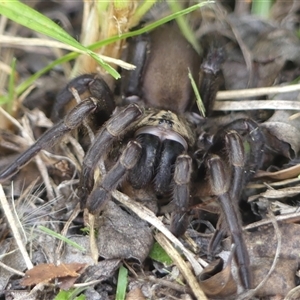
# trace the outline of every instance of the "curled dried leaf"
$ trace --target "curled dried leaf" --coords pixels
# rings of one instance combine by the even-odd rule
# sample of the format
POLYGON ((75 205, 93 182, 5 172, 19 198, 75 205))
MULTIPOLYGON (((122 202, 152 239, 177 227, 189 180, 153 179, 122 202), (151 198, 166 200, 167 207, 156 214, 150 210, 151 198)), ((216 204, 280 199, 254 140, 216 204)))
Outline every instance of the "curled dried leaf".
POLYGON ((229 259, 227 263, 223 269, 224 261, 220 258, 212 263, 207 267, 203 271, 199 276, 199 283, 204 292, 209 296, 222 297, 226 297, 235 294, 237 291, 237 286, 235 282, 231 273, 231 263, 232 259, 229 259))

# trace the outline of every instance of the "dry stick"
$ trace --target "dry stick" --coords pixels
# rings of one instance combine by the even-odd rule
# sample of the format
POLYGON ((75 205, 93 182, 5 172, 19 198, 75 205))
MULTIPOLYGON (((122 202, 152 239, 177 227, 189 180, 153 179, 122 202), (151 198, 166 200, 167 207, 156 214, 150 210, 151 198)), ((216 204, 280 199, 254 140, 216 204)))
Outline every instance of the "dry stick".
POLYGON ((12 232, 17 244, 20 251, 23 257, 25 262, 28 269, 32 269, 33 265, 27 252, 24 244, 23 243, 21 236, 18 229, 15 224, 19 224, 18 223, 15 219, 11 211, 9 204, 5 195, 3 189, 2 185, 0 183, 0 202, 2 206, 5 215, 11 228, 12 232))
POLYGON ((152 225, 165 235, 174 245, 180 249, 189 261, 193 267, 196 275, 199 275, 203 269, 192 253, 184 247, 184 246, 169 230, 156 216, 153 212, 139 203, 133 200, 126 195, 116 190, 112 192, 112 196, 117 200, 130 209, 142 219, 146 221, 152 225))
MULTIPOLYGON (((297 213, 292 213, 276 216, 275 217, 275 218, 277 222, 284 221, 295 222, 299 222, 300 220, 300 212, 295 212, 297 213)), ((269 219, 265 219, 248 225, 243 228, 243 230, 248 230, 260 227, 261 226, 269 224, 273 221, 269 219)))
MULTIPOLYGON (((48 47, 59 48, 83 54, 87 53, 69 45, 56 41, 46 39, 32 38, 14 37, 12 36, 0 35, 0 38, 2 45, 7 44, 7 46, 12 47, 13 45, 17 46, 21 46, 30 47, 28 46, 37 47, 48 47)), ((135 66, 118 59, 113 58, 103 55, 97 54, 97 56, 107 63, 112 63, 117 65, 123 68, 128 70, 132 70, 135 69, 135 66)))
POLYGON ((148 276, 144 279, 138 279, 141 283, 150 281, 160 286, 164 286, 184 294, 190 293, 192 292, 190 288, 184 285, 170 281, 165 279, 157 278, 154 276, 148 276))
POLYGON ((213 109, 216 111, 230 111, 253 110, 262 109, 277 110, 294 110, 299 111, 300 109, 300 102, 298 101, 273 100, 243 100, 239 101, 215 101, 213 109))
POLYGON ((237 90, 219 91, 217 94, 217 100, 235 99, 247 97, 253 97, 262 96, 270 94, 280 93, 284 93, 296 91, 300 91, 300 84, 293 84, 295 85, 281 86, 265 87, 259 88, 243 89, 237 90))
POLYGON ((4 270, 5 269, 10 272, 16 274, 20 276, 25 276, 25 273, 24 273, 20 271, 15 269, 8 266, 2 262, 0 260, 0 268, 1 266, 4 270))
POLYGON ((196 278, 185 261, 184 261, 180 255, 166 237, 161 233, 157 233, 156 235, 155 233, 155 238, 157 241, 168 254, 176 265, 186 280, 190 287, 193 292, 193 293, 198 300, 203 300, 207 299, 207 298, 204 293, 200 287, 198 282, 196 278))
MULTIPOLYGON (((71 215, 65 224, 60 234, 65 237, 67 236, 67 233, 70 226, 73 221, 77 216, 80 211, 81 211, 80 206, 80 204, 78 203, 73 211, 71 215)), ((55 256, 58 262, 59 260, 60 262, 60 257, 62 252, 63 244, 64 246, 64 241, 60 240, 59 239, 58 245, 55 251, 55 256)))
MULTIPOLYGON (((183 245, 165 226, 156 216, 153 212, 139 203, 134 201, 130 198, 124 194, 116 190, 112 192, 112 196, 120 202, 131 210, 143 220, 145 220, 156 228, 168 238, 174 245, 180 249, 192 265, 195 274, 199 275, 203 269, 190 251, 187 250, 183 245)), ((190 286, 198 300, 206 299, 206 298, 197 281, 197 280, 191 271, 187 271, 185 267, 184 275, 188 274, 188 278, 186 277, 189 281, 190 286)))
POLYGON ((95 264, 97 264, 99 256, 99 252, 96 240, 95 227, 95 216, 89 213, 88 214, 88 220, 90 227, 90 250, 92 259, 94 260, 95 264))

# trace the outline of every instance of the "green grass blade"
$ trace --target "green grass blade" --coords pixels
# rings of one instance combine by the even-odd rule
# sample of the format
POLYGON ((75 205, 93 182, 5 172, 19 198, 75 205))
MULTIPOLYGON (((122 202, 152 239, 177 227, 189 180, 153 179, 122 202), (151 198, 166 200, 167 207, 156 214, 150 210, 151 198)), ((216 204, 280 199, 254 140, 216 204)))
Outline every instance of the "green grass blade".
POLYGON ((166 252, 160 245, 158 242, 155 242, 153 245, 151 250, 149 254, 149 257, 154 260, 162 263, 166 265, 171 265, 173 262, 169 255, 166 252))
POLYGON ((87 298, 83 294, 77 297, 75 293, 75 297, 74 294, 75 291, 77 294, 77 289, 71 289, 67 291, 63 290, 62 290, 58 293, 54 299, 55 300, 84 300, 87 298))
POLYGON ((120 78, 120 74, 114 69, 103 61, 97 54, 93 52, 89 49, 82 45, 71 36, 57 24, 47 17, 19 1, 4 0, 0 1, 0 13, 10 19, 17 23, 62 42, 79 50, 79 51, 87 54, 94 58, 100 65, 116 79, 120 78))
MULTIPOLYGON (((94 50, 107 45, 121 39, 125 39, 131 37, 137 36, 152 30, 159 26, 164 24, 178 17, 189 13, 201 7, 210 3, 214 3, 214 1, 205 1, 198 4, 192 6, 183 10, 172 14, 150 24, 140 29, 130 32, 126 33, 97 42, 87 47, 91 50, 94 50)), ((65 62, 67 62, 78 57, 79 53, 72 52, 54 61, 50 64, 44 68, 34 74, 27 79, 19 85, 16 89, 16 95, 19 96, 31 85, 39 78, 46 73, 55 67, 55 66, 65 62)), ((3 96, 4 97, 0 97, 0 105, 6 102, 7 97, 3 96)))
MULTIPOLYGON (((193 32, 193 31, 186 20, 180 16, 176 19, 176 20, 179 27, 181 31, 185 37, 193 47, 198 54, 202 53, 201 52, 201 49, 199 44, 193 32)), ((167 2, 172 12, 178 12, 182 11, 182 7, 180 3, 172 0, 167 0, 167 2)))
POLYGON ((55 232, 48 228, 43 226, 38 226, 38 230, 39 229, 44 232, 52 236, 61 240, 77 249, 83 252, 87 251, 86 250, 85 248, 73 241, 72 241, 64 236, 55 232))
POLYGON ((196 83, 189 69, 188 75, 191 82, 192 87, 196 98, 196 103, 199 110, 199 111, 204 118, 205 116, 205 108, 200 94, 196 83))
POLYGON ((252 3, 252 13, 256 15, 260 16, 267 19, 270 15, 270 11, 274 1, 272 0, 253 0, 252 3))
POLYGON ((125 267, 121 266, 119 270, 118 277, 117 289, 116 294, 116 300, 125 300, 126 295, 126 291, 128 280, 128 271, 125 267))

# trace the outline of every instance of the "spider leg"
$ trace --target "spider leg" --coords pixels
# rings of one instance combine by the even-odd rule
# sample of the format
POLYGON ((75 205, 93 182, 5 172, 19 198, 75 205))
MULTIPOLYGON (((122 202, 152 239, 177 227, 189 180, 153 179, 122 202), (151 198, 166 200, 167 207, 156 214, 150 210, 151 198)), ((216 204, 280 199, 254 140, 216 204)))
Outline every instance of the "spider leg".
POLYGON ((142 148, 138 142, 134 141, 130 141, 127 145, 121 156, 118 161, 114 166, 104 177, 102 181, 98 186, 95 186, 92 192, 89 196, 87 202, 87 207, 90 213, 95 214, 99 213, 104 207, 106 203, 110 200, 111 196, 110 194, 112 190, 116 189, 118 186, 125 178, 129 170, 130 170, 135 166, 139 159, 141 154, 142 148))
POLYGON ((178 156, 175 164, 174 179, 173 201, 174 201, 176 208, 175 212, 172 213, 171 227, 170 230, 174 235, 179 236, 183 234, 186 230, 187 226, 187 219, 186 214, 188 207, 190 196, 190 182, 192 170, 192 160, 190 156, 184 154, 178 156))
POLYGON ((87 198, 89 194, 92 190, 94 185, 94 171, 97 164, 100 160, 108 151, 115 140, 119 137, 123 135, 130 130, 137 120, 142 116, 142 112, 140 108, 135 104, 131 104, 110 119, 96 135, 92 145, 89 149, 85 156, 83 163, 80 179, 78 193, 79 198, 81 202, 81 207, 84 208, 87 198))
MULTIPOLYGON (((230 231, 232 236, 233 242, 235 243, 236 247, 235 255, 240 269, 239 269, 242 282, 246 289, 251 289, 251 277, 249 267, 250 263, 247 248, 243 236, 241 228, 241 223, 234 205, 235 205, 231 198, 231 192, 229 186, 232 182, 228 178, 228 176, 225 172, 226 169, 224 164, 220 157, 212 154, 208 156, 207 165, 209 172, 209 178, 213 194, 216 195, 223 211, 230 231)), ((237 172, 239 172, 239 166, 237 172)))
POLYGON ((223 132, 234 130, 241 136, 243 137, 244 144, 243 148, 245 149, 245 156, 247 161, 243 163, 248 167, 244 170, 245 172, 245 181, 251 180, 251 178, 261 165, 262 165, 264 156, 263 155, 265 144, 265 138, 264 134, 258 124, 254 121, 250 119, 239 119, 229 124, 225 127, 223 132))
POLYGON ((243 143, 239 134, 235 131, 230 131, 225 135, 225 140, 226 148, 228 153, 230 166, 232 167, 232 180, 229 191, 230 195, 232 201, 237 204, 240 198, 242 190, 245 180, 245 173, 244 175, 245 167, 245 156, 243 143))
POLYGON ((4 182, 15 174, 36 156, 38 152, 51 146, 52 146, 58 142, 60 138, 72 130, 78 127, 82 122, 86 118, 98 108, 98 104, 96 98, 89 98, 79 104, 70 111, 63 120, 58 123, 51 128, 47 131, 29 148, 24 152, 9 166, 5 170, 1 172, 0 177, 0 183, 4 182))
POLYGON ((170 184, 172 180, 173 171, 173 167, 175 163, 177 157, 184 152, 184 146, 176 141, 169 140, 167 139, 162 142, 162 149, 161 154, 159 159, 160 163, 159 163, 154 181, 155 189, 159 194, 165 194, 170 191, 170 184))
POLYGON ((213 106, 216 96, 217 92, 219 89, 221 73, 221 67, 225 60, 225 52, 222 46, 216 45, 209 40, 209 47, 202 63, 200 67, 199 80, 199 89, 201 97, 206 110, 206 114, 209 116, 211 114, 213 106))
POLYGON ((140 189, 144 187, 149 183, 150 183, 153 177, 154 172, 157 165, 157 157, 160 150, 161 144, 160 138, 154 135, 150 134, 141 134, 136 137, 136 140, 141 144, 142 148, 142 153, 140 159, 134 168, 130 171, 129 176, 129 182, 131 183, 132 187, 136 189, 140 189))
POLYGON ((85 74, 71 80, 63 90, 57 95, 56 100, 53 106, 51 118, 55 123, 62 119, 70 108, 76 106, 77 102, 74 100, 74 96, 72 90, 75 89, 80 96, 81 99, 85 99, 89 97, 94 97, 98 99, 101 110, 97 115, 97 119, 106 120, 109 118, 115 107, 114 97, 110 89, 106 83, 103 79, 94 75, 89 74, 85 74))

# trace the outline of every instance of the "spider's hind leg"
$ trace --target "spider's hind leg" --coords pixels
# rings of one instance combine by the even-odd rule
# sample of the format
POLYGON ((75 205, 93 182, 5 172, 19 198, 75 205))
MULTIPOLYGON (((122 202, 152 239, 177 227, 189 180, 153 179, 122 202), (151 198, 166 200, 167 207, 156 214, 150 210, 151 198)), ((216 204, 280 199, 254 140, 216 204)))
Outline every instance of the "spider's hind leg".
POLYGON ((209 179, 213 194, 217 196, 219 202, 223 212, 232 237, 233 242, 236 246, 235 254, 237 262, 239 266, 240 274, 242 282, 246 289, 251 289, 251 277, 249 267, 250 263, 247 248, 243 236, 241 226, 240 218, 236 208, 237 204, 232 202, 230 187, 231 183, 230 179, 226 173, 226 168, 224 163, 221 158, 217 155, 208 155, 207 165, 209 172, 209 179))

